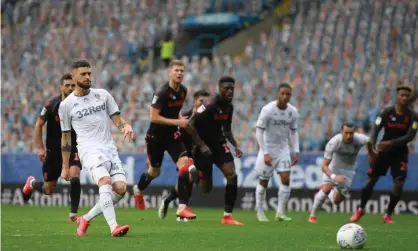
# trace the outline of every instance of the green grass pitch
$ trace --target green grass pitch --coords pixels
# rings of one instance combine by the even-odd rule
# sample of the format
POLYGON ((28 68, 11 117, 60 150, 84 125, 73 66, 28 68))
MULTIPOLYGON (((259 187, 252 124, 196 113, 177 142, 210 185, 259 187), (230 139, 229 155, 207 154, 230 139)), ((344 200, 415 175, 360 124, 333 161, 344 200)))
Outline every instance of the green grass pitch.
MULTIPOLYGON (((192 210, 199 216, 195 221, 187 223, 180 223, 175 220, 174 209, 170 209, 168 217, 164 220, 159 219, 155 209, 140 210, 120 208, 116 209, 118 223, 130 225, 131 231, 123 238, 116 238, 110 237, 109 229, 102 216, 98 216, 92 223, 86 236, 81 238, 76 236, 76 224, 67 222, 68 208, 49 208, 2 206, 1 227, 1 250, 9 251, 14 250, 96 250, 145 250, 149 251, 170 250, 191 250, 195 251, 224 250, 233 251, 256 250, 339 250, 336 240, 336 233, 340 227, 347 222, 349 215, 319 213, 318 218, 318 223, 314 225, 307 222, 308 213, 289 213, 294 222, 288 223, 277 222, 273 220, 274 212, 269 211, 268 215, 272 221, 265 223, 257 222, 254 211, 234 211, 235 218, 245 223, 245 226, 225 226, 221 224, 222 209, 212 209, 196 208, 192 210)), ((411 251, 418 250, 418 215, 401 215, 393 217, 396 223, 392 225, 384 225, 381 220, 381 215, 365 215, 360 224, 366 230, 368 237, 368 242, 364 250, 385 251, 383 250, 411 251)), ((83 208, 79 213, 85 213, 89 209, 83 208)))

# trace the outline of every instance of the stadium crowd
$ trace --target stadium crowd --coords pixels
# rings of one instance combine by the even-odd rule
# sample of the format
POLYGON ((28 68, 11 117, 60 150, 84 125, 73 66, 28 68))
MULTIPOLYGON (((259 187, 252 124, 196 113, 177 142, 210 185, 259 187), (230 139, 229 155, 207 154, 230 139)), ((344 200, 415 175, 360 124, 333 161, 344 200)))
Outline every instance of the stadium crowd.
MULTIPOLYGON (((289 82, 294 88, 292 102, 300 111, 300 138, 302 151, 319 151, 323 149, 327 140, 338 130, 343 120, 353 120, 361 131, 368 132, 379 109, 393 100, 396 87, 399 83, 417 85, 418 67, 417 61, 418 39, 418 6, 417 2, 404 0, 334 1, 329 0, 317 5, 304 3, 295 4, 295 13, 276 26, 268 34, 262 33, 259 38, 250 39, 242 55, 220 56, 215 54, 212 61, 197 57, 182 57, 187 64, 187 71, 184 83, 189 89, 189 95, 201 87, 215 93, 217 79, 223 74, 230 74, 238 80, 234 101, 236 113, 233 129, 245 152, 256 152, 255 122, 262 105, 275 97, 277 85, 282 82, 289 82)), ((145 132, 149 122, 148 109, 154 90, 167 80, 167 70, 163 68, 151 73, 146 64, 147 51, 158 43, 167 32, 175 35, 179 29, 178 21, 187 15, 204 13, 210 7, 205 0, 193 1, 114 1, 108 0, 46 1, 22 0, 18 1, 7 1, 2 10, 2 132, 2 152, 35 152, 34 135, 34 124, 43 104, 59 92, 59 79, 75 59, 86 58, 93 64, 94 87, 106 88, 113 94, 121 109, 123 116, 131 122, 136 135, 134 144, 125 143, 119 133, 114 133, 120 152, 145 152, 145 132)), ((418 143, 410 147, 418 150, 418 143)), ((414 103, 416 111, 418 103, 414 103)))

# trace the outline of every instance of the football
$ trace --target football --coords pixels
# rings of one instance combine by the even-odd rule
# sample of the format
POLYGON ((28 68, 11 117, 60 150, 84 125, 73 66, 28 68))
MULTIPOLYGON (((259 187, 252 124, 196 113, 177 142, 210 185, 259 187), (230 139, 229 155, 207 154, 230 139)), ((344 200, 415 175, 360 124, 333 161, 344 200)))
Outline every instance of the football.
POLYGON ((367 235, 363 228, 359 225, 351 223, 350 224, 346 224, 342 226, 339 230, 337 234, 337 242, 341 249, 362 249, 365 245, 367 241, 367 235))

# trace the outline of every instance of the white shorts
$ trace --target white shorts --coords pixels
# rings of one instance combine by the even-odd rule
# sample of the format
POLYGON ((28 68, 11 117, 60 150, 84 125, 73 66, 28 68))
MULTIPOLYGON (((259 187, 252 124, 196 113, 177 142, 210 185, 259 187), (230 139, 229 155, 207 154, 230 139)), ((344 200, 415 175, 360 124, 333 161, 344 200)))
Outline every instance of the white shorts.
POLYGON ((258 175, 261 180, 269 180, 273 175, 273 173, 274 169, 277 173, 284 172, 290 172, 291 170, 291 163, 290 156, 283 158, 272 158, 272 164, 273 165, 269 166, 264 163, 264 154, 260 151, 257 156, 256 163, 255 171, 258 175))
POLYGON ((330 183, 334 184, 334 190, 337 192, 341 193, 344 197, 348 198, 350 195, 351 187, 355 173, 354 171, 350 171, 342 169, 336 169, 331 171, 336 175, 342 175, 345 177, 344 182, 340 183, 332 181, 330 177, 329 177, 325 174, 323 174, 323 184, 330 183))
POLYGON ((88 151, 81 151, 80 158, 83 168, 90 173, 94 182, 97 184, 99 180, 103 177, 110 177, 112 184, 117 181, 122 181, 126 183, 126 173, 123 167, 117 151, 116 149, 92 149, 88 151))

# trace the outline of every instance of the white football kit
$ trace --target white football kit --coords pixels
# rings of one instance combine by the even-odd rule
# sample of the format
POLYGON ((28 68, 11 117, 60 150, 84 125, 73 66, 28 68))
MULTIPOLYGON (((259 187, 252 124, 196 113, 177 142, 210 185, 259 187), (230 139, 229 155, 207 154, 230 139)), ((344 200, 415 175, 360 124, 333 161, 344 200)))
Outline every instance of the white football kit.
POLYGON ((342 134, 338 134, 331 138, 327 144, 325 149, 324 158, 332 161, 329 166, 329 167, 332 172, 336 175, 343 175, 345 179, 343 184, 339 184, 332 181, 330 177, 323 173, 323 183, 334 183, 336 190, 346 197, 350 196, 350 191, 353 179, 355 175, 356 163, 357 157, 360 150, 368 141, 368 137, 363 134, 355 133, 352 142, 348 144, 343 143, 342 138, 342 134))
POLYGON ((76 96, 72 93, 60 104, 59 111, 59 115, 61 122, 61 128, 63 132, 68 131, 73 127, 77 135, 77 147, 79 155, 83 168, 90 172, 95 183, 97 183, 100 178, 106 176, 111 176, 111 182, 122 181, 126 182, 126 175, 120 159, 114 142, 112 137, 111 130, 112 123, 109 117, 115 114, 119 114, 119 108, 114 99, 109 92, 103 89, 95 89, 91 88, 88 94, 80 97, 76 96), (94 171, 94 169, 102 165, 106 168, 94 171))
MULTIPOLYGON (((259 175, 260 179, 267 180, 271 178, 275 169, 278 172, 283 172, 290 171, 291 165, 289 142, 289 136, 293 130, 297 138, 297 131, 299 114, 298 113, 297 108, 290 104, 287 104, 287 107, 284 111, 277 107, 277 101, 273 101, 263 107, 256 124, 257 128, 262 130, 261 140, 263 144, 259 142, 260 148, 256 161, 256 165, 255 172, 259 175), (272 164, 270 167, 264 163, 264 154, 267 153, 272 157, 272 164)), ((299 147, 297 142, 297 147, 293 146, 295 151, 299 153, 299 147)))

